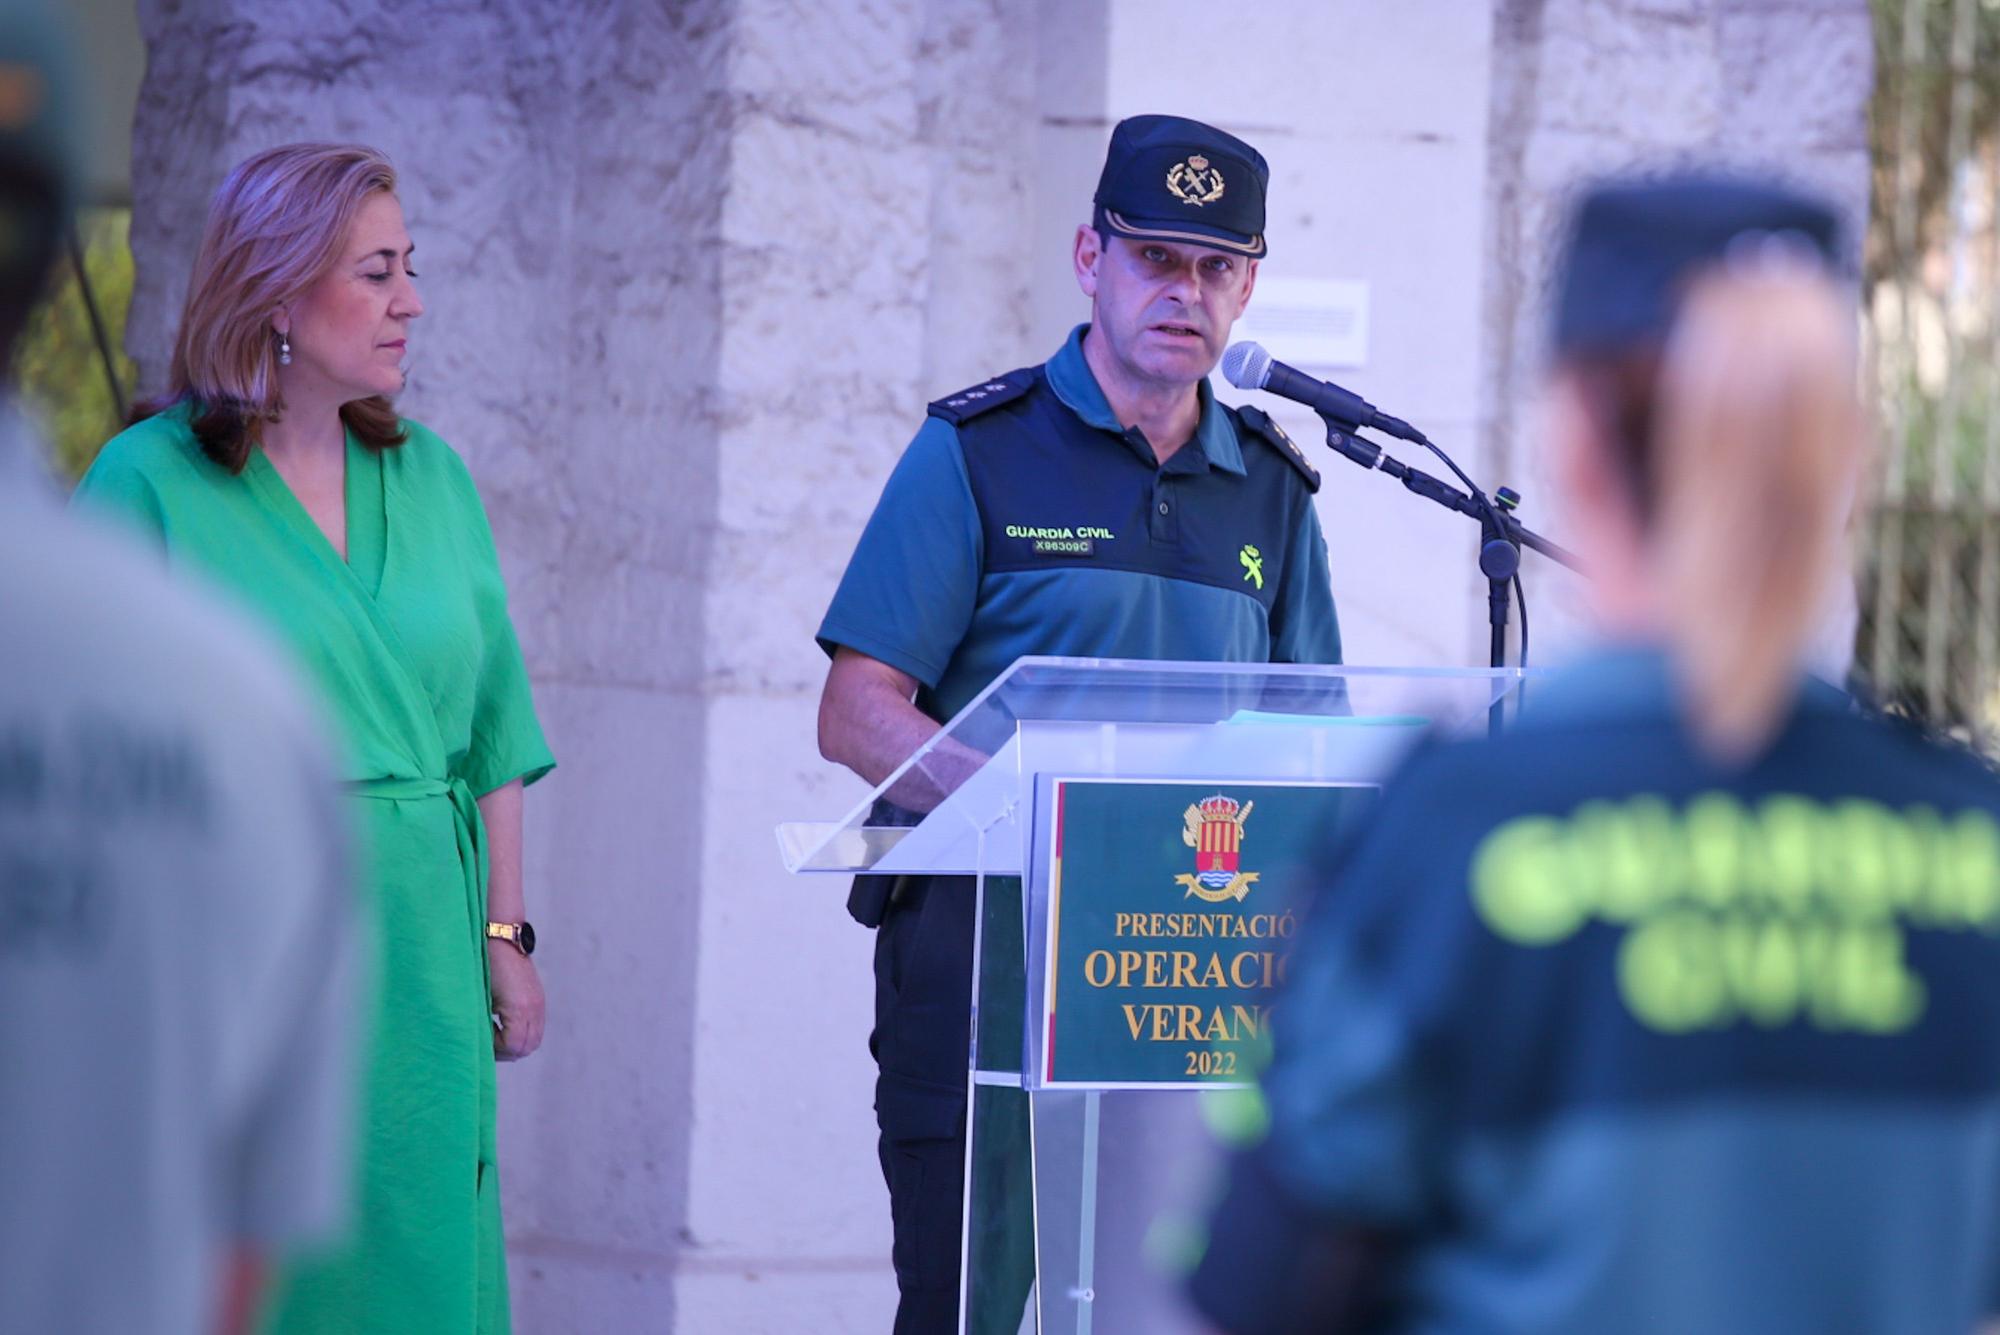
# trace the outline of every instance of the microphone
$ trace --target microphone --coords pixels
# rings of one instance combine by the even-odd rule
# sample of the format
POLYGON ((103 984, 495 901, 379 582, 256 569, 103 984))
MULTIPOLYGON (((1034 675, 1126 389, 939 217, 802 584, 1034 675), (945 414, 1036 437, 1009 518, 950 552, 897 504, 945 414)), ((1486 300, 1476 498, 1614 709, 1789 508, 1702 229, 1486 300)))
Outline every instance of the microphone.
POLYGON ((1370 428, 1412 443, 1429 444, 1416 429, 1403 420, 1380 412, 1363 398, 1331 382, 1322 381, 1272 359, 1269 353, 1257 342, 1245 341, 1232 344, 1225 353, 1221 365, 1225 378, 1238 389, 1263 390, 1310 407, 1348 430, 1370 428))

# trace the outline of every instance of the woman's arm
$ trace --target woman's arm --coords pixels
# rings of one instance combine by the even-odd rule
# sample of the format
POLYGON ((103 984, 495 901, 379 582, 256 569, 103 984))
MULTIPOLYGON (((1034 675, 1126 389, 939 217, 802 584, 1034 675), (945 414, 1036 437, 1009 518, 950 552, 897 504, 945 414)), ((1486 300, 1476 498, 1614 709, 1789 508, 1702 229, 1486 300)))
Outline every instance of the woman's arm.
MULTIPOLYGON (((494 1039, 495 1055, 501 1060, 515 1060, 532 1054, 542 1042, 545 1020, 545 997, 534 962, 509 941, 488 937, 487 942, 492 1009, 499 1020, 494 1039)), ((489 869, 487 919, 496 922, 526 921, 522 865, 523 783, 517 779, 476 799, 485 827, 489 869)))

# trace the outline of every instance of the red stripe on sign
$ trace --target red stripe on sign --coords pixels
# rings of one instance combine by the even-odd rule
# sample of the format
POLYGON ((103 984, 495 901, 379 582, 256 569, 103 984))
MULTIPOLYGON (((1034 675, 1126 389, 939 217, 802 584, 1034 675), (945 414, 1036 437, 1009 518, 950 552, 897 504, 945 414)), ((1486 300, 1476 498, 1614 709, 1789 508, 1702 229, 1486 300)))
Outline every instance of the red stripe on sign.
POLYGON ((1066 795, 1066 785, 1059 783, 1056 789, 1055 826, 1055 835, 1054 856, 1060 860, 1063 852, 1064 806, 1066 795))
POLYGON ((1055 1013, 1052 1008, 1049 1016, 1048 1025, 1048 1032, 1045 1050, 1045 1080, 1053 1081, 1055 1020, 1055 1013))

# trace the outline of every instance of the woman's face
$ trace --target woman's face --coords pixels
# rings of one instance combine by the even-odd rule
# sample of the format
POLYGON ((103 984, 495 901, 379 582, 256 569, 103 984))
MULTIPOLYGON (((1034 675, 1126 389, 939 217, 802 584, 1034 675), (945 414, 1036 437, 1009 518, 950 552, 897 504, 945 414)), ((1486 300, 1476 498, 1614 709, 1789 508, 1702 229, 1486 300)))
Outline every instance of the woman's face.
POLYGON ((344 403, 368 397, 393 395, 402 389, 410 323, 425 310, 415 287, 411 245, 398 199, 382 191, 364 201, 333 264, 288 312, 280 312, 275 327, 289 339, 292 363, 279 371, 289 401, 305 395, 344 403))

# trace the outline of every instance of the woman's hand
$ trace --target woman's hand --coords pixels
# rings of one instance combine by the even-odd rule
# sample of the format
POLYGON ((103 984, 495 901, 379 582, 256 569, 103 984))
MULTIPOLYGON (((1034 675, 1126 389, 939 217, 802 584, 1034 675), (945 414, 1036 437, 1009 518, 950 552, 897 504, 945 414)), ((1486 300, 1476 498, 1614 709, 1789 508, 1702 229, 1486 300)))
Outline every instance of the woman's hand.
MULTIPOLYGON (((493 1044, 496 1060, 511 1061, 529 1056, 541 1045, 545 1020, 545 997, 538 973, 531 959, 505 938, 487 937, 486 942, 491 1010, 497 1021, 493 1044)), ((518 923, 527 919, 522 886, 522 782, 517 779, 477 798, 485 830, 489 861, 486 912, 488 922, 518 923)))
POLYGON ((493 1040, 496 1060, 517 1060, 531 1055, 542 1043, 545 1020, 545 996, 534 962, 508 941, 493 938, 487 942, 491 1007, 498 1021, 493 1040))

